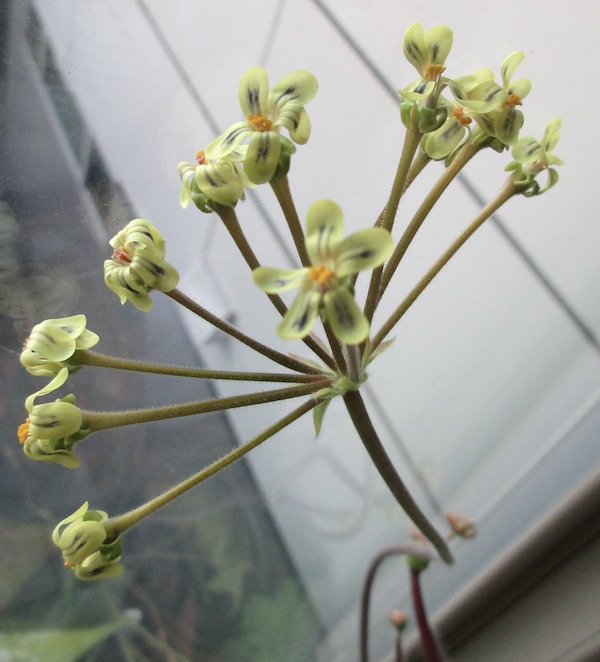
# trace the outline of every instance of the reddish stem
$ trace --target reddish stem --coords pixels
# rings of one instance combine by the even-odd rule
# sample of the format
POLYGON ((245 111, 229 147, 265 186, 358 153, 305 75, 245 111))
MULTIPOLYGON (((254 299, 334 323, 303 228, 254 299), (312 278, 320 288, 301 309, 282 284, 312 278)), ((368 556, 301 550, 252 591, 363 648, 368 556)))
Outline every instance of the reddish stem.
POLYGON ((434 635, 429 626, 420 584, 420 577, 421 571, 418 569, 411 568, 410 571, 413 606, 419 629, 422 643, 424 651, 429 662, 444 662, 444 657, 439 648, 434 635))

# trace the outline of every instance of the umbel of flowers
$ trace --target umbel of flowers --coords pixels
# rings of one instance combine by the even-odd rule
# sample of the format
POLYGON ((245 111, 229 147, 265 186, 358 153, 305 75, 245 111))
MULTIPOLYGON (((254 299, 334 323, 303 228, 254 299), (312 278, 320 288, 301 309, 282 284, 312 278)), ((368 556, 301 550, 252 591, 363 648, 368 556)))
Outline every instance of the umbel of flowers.
MULTIPOLYGON (((528 79, 512 77, 525 56, 519 51, 509 54, 499 67, 500 80, 490 68, 454 76, 447 65, 453 40, 452 30, 442 25, 426 31, 416 23, 405 32, 404 53, 419 77, 399 91, 399 130, 405 126, 405 138, 389 193, 360 230, 345 235, 342 208, 331 199, 319 199, 309 206, 305 225, 297 212, 288 177, 297 147, 308 142, 312 128, 305 107, 317 93, 317 81, 311 73, 297 69, 270 88, 266 71, 257 66, 244 73, 238 89, 243 117, 197 153, 196 160, 177 165, 182 181, 179 200, 183 208, 193 203, 205 213, 216 213, 239 250, 260 295, 262 290, 282 317, 276 331, 284 338, 302 342, 308 356, 278 352, 263 338, 252 337, 209 311, 177 289, 179 274, 166 260, 166 241, 149 220, 136 218, 109 241, 114 253, 104 264, 105 282, 123 304, 129 301, 142 313, 152 310, 151 292, 162 293, 277 366, 273 372, 238 372, 165 365, 96 353, 99 337, 88 329, 85 315, 46 320, 33 328, 20 360, 31 374, 51 380, 25 400, 28 417, 17 433, 27 457, 74 468, 81 462, 73 451, 75 444, 105 429, 295 399, 295 408, 231 452, 143 505, 114 518, 84 505, 57 526, 52 536, 68 565, 81 580, 120 575, 121 539, 125 531, 311 412, 318 435, 329 403, 340 397, 371 460, 395 498, 444 562, 453 562, 447 539, 433 526, 407 488, 387 453, 360 392, 370 363, 391 346, 390 333, 441 270, 471 236, 496 211, 515 195, 533 196, 545 192, 558 181, 556 166, 563 164, 553 153, 559 137, 560 119, 551 120, 541 140, 519 136, 524 120, 524 101, 532 88, 528 79), (513 159, 506 167, 509 176, 491 199, 405 295, 396 301, 390 283, 419 229, 442 194, 480 150, 489 148, 501 153, 511 148, 513 159), (38 401, 64 386, 70 373, 85 366, 173 375, 186 378, 273 382, 274 388, 250 389, 241 395, 166 406, 113 412, 80 409, 73 393, 45 403, 38 401), (297 252, 297 268, 285 269, 262 265, 237 218, 237 208, 245 197, 245 189, 266 184, 272 189, 297 252), (442 173, 400 232, 394 226, 401 196, 425 168, 437 161, 442 173), (375 329, 372 325, 379 304, 386 297, 388 314, 375 329), (367 277, 366 296, 356 296, 355 281, 367 277), (284 300, 292 289, 298 292, 290 301, 284 300), (545 184, 537 181, 546 172, 545 184)), ((447 518, 450 537, 460 530, 475 532, 469 519, 453 514, 447 518)))

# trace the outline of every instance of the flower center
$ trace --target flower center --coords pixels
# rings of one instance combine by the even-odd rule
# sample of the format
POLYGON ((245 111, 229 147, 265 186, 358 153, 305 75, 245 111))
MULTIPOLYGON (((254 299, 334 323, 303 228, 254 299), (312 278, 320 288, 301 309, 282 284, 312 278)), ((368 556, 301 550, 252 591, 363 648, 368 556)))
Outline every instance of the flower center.
POLYGON ((205 151, 203 150, 199 150, 196 155, 196 159, 199 165, 205 165, 206 161, 205 151))
POLYGON ((324 265, 320 265, 309 268, 308 276, 312 280, 321 285, 327 284, 333 279, 335 275, 333 271, 324 265))
POLYGON ((520 98, 515 92, 509 94, 507 98, 504 102, 504 106, 508 106, 513 107, 518 105, 522 105, 522 102, 520 98))
POLYGON ((113 259, 121 263, 130 264, 132 260, 127 253, 124 248, 120 247, 115 249, 112 255, 112 259, 113 259))
POLYGON ((250 122, 257 131, 263 132, 270 131, 272 127, 272 121, 262 115, 262 114, 258 113, 255 115, 248 115, 247 118, 248 122, 250 122))
POLYGON ((472 118, 465 114, 464 110, 460 107, 456 107, 452 112, 453 118, 454 116, 463 127, 472 123, 472 118))
POLYGON ((439 75, 445 71, 445 66, 438 64, 432 64, 434 63, 428 65, 423 76, 424 80, 433 81, 437 79, 439 75))
POLYGON ((29 425, 31 419, 27 418, 25 423, 21 424, 18 428, 17 434, 19 443, 24 444, 27 439, 29 435, 29 425))

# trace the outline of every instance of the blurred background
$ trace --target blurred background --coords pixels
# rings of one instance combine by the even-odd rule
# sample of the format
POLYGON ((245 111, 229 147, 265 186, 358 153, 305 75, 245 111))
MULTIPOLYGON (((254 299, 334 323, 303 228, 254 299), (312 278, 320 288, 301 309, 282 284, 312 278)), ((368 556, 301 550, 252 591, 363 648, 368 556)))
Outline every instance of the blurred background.
MULTIPOLYGON (((248 457, 125 535, 125 575, 116 581, 83 586, 64 570, 48 536, 55 524, 89 499, 91 507, 117 514, 155 495, 256 434, 294 407, 288 402, 100 433, 81 446, 82 467, 76 471, 26 460, 14 433, 24 417, 23 399, 42 385, 19 365, 18 356, 31 327, 44 319, 82 313, 100 337, 100 353, 230 370, 273 370, 269 363, 156 294, 151 314, 124 305, 103 285, 103 261, 112 253, 107 241, 133 217, 148 217, 167 239, 167 258, 181 273, 180 289, 245 332, 283 351, 307 355, 303 345, 281 341, 274 332, 278 315, 249 279, 246 266, 216 216, 179 208, 177 162, 188 161, 241 115, 237 98, 239 78, 251 66, 266 66, 272 84, 294 69, 308 69, 319 79, 320 91, 307 108, 313 127, 310 141, 296 152, 288 178, 302 220, 312 201, 329 196, 343 208, 347 233, 372 224, 386 201, 403 141, 396 91, 418 76, 401 53, 404 32, 414 22, 450 25, 455 35, 446 75, 457 77, 487 66, 497 73, 507 54, 522 49, 527 56, 516 75, 531 78, 534 87, 524 103, 524 134, 540 138, 549 119, 562 115, 563 126, 556 154, 565 161, 559 185, 541 198, 513 198, 459 253, 395 330, 395 344, 371 369, 365 397, 390 454, 426 512, 440 525, 444 511, 459 511, 480 523, 476 542, 455 545, 456 566, 434 568, 425 578, 426 598, 433 614, 598 470, 600 417, 600 229, 593 197, 599 168, 592 154, 597 90, 589 80, 599 10, 591 0, 573 3, 567 16, 557 0, 466 5, 380 0, 260 0, 256 3, 141 0, 0 0, 0 404, 3 438, 0 476, 0 658, 8 660, 179 660, 261 662, 355 660, 359 593, 368 562, 384 546, 405 542, 411 527, 371 465, 339 402, 333 402, 317 440, 309 417, 298 422, 248 457)), ((443 197, 411 247, 375 319, 375 328, 503 183, 511 154, 481 153, 443 197)), ((249 385, 178 380, 86 368, 68 379, 83 408, 111 410, 181 402, 247 391, 249 385)), ((259 187, 236 211, 259 260, 270 266, 295 267, 293 245, 269 187, 259 187)), ((407 603, 405 571, 392 563, 377 583, 371 628, 373 660, 385 660, 392 647, 387 612, 407 603)), ((432 163, 402 201, 396 226, 399 233, 443 168, 432 163)))

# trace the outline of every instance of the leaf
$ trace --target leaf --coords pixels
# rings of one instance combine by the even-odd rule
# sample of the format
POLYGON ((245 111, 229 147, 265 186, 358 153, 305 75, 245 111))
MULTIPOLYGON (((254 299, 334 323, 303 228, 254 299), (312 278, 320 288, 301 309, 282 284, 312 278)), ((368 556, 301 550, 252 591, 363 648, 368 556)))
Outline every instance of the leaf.
POLYGON ((315 429, 315 438, 319 435, 324 417, 327 409, 332 400, 331 398, 330 398, 318 404, 313 410, 313 421, 315 429))
POLYGON ((122 619, 114 622, 91 628, 22 630, 10 632, 0 632, 0 659, 12 662, 76 662, 87 651, 124 625, 126 621, 122 619))

